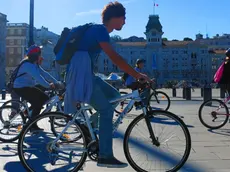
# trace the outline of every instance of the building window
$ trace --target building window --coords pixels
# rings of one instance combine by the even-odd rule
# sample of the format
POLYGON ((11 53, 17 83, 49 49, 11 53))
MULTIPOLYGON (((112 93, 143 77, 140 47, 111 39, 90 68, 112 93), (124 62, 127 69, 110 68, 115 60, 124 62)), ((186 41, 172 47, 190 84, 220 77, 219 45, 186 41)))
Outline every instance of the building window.
POLYGON ((14 33, 14 29, 9 29, 9 35, 13 35, 14 33))
POLYGON ((14 39, 9 39, 9 45, 14 45, 14 39))
POLYGON ((18 47, 17 49, 17 53, 20 54, 21 54, 21 47, 18 47))
POLYGON ((14 64, 14 62, 13 58, 10 58, 9 60, 9 64, 12 65, 14 64))
POLYGON ((9 50, 9 54, 14 54, 14 48, 10 47, 9 50))
POLYGON ((18 35, 22 35, 22 29, 17 29, 17 31, 18 35))
POLYGON ((145 51, 141 51, 140 54, 143 55, 145 54, 145 51))
POLYGON ((157 38, 151 38, 151 42, 157 42, 157 38))
POLYGON ((22 44, 22 40, 20 39, 17 40, 17 45, 21 45, 22 44))

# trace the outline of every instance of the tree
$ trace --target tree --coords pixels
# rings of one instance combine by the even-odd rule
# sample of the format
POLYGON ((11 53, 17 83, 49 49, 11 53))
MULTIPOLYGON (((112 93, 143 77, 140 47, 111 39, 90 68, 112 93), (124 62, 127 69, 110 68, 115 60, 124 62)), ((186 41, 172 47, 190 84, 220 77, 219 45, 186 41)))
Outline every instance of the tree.
POLYGON ((194 40, 188 37, 186 37, 182 40, 187 41, 192 41, 194 40))
POLYGON ((162 38, 163 41, 168 41, 168 39, 166 38, 162 38))
POLYGON ((178 41, 180 40, 174 39, 171 41, 178 41))
POLYGON ((114 42, 120 41, 123 39, 118 35, 113 35, 112 37, 111 35, 111 40, 116 41, 114 42))

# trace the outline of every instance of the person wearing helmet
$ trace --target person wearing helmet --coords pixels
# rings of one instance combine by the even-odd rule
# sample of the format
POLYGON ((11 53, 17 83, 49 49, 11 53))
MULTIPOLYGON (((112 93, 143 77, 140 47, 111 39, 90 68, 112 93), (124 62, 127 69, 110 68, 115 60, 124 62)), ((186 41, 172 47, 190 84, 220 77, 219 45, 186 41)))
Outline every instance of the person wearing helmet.
MULTIPOLYGON (((28 49, 27 56, 25 59, 21 61, 20 66, 18 70, 16 78, 14 81, 13 88, 16 94, 17 94, 21 97, 26 100, 31 104, 32 114, 32 118, 33 118, 40 114, 40 112, 45 102, 49 100, 49 98, 44 92, 39 89, 35 87, 36 82, 46 88, 54 88, 54 83, 55 83, 59 82, 47 72, 43 70, 39 64, 39 60, 41 57, 42 46, 33 45, 28 49), (50 83, 48 82, 46 81, 50 81, 50 83)), ((36 125, 38 124, 36 124, 31 128, 31 132, 39 130, 43 130, 36 125)))
POLYGON ((225 60, 223 73, 221 78, 219 84, 221 88, 226 90, 229 94, 230 92, 230 47, 227 51, 226 49, 225 56, 226 54, 225 60))

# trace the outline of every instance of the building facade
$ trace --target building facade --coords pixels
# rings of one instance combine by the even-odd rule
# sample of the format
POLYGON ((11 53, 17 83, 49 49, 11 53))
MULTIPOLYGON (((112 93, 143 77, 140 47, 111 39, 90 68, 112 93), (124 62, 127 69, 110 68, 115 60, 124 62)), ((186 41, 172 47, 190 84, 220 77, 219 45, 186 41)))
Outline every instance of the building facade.
POLYGON ((5 72, 6 66, 6 33, 7 31, 6 26, 8 21, 7 20, 7 16, 4 14, 0 13, 0 90, 4 89, 6 84, 5 80, 6 76, 6 70, 5 72))
POLYGON ((60 80, 60 74, 61 76, 60 68, 58 68, 57 63, 56 65, 54 61, 55 59, 55 55, 53 51, 54 47, 56 44, 60 36, 48 30, 48 28, 44 27, 39 28, 41 29, 36 29, 35 43, 43 46, 42 55, 44 59, 42 66, 48 72, 57 79, 60 80))
POLYGON ((7 65, 6 71, 9 76, 11 73, 20 62, 25 56, 26 48, 28 47, 29 29, 29 25, 25 23, 8 23, 7 26, 6 48, 6 67, 7 65))
MULTIPOLYGON (((25 56, 26 51, 28 47, 29 37, 29 25, 25 23, 8 23, 7 26, 6 48, 6 70, 8 78, 9 78, 9 76, 15 68, 25 56)), ((55 59, 55 56, 53 52, 53 49, 56 44, 58 39, 59 39, 59 35, 56 34, 48 30, 48 28, 42 27, 39 29, 34 28, 34 40, 35 44, 43 46, 42 55, 44 59, 42 66, 43 66, 45 70, 52 74, 55 78, 59 79, 60 78, 60 74, 59 73, 53 64, 53 60, 55 59)))
POLYGON ((212 38, 203 38, 203 35, 201 34, 197 34, 196 37, 196 41, 198 41, 203 44, 208 45, 209 49, 212 50, 224 50, 230 48, 230 34, 225 34, 221 35, 217 34, 212 38))
MULTIPOLYGON (((146 37, 146 41, 136 42, 115 42, 113 46, 120 55, 125 58, 128 63, 133 66, 138 58, 142 58, 146 60, 145 72, 151 77, 155 77, 158 84, 163 84, 171 80, 175 80, 179 81, 184 80, 190 81, 192 80, 196 80, 202 83, 207 82, 209 83, 212 82, 212 57, 208 50, 208 46, 197 41, 163 41, 162 38, 163 33, 162 26, 159 19, 159 15, 150 15, 149 20, 147 24, 145 33, 146 37)), ((112 63, 103 52, 98 59, 97 66, 98 72, 107 74, 113 72, 122 72, 116 67, 112 63)))

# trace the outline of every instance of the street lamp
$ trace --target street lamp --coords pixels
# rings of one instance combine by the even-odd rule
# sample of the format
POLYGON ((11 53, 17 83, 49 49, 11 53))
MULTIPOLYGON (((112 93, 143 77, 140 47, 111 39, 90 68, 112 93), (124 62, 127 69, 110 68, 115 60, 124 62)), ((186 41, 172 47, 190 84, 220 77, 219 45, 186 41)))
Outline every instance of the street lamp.
POLYGON ((29 24, 29 41, 28 45, 29 47, 34 44, 33 32, 34 26, 34 0, 30 0, 30 9, 29 24))

